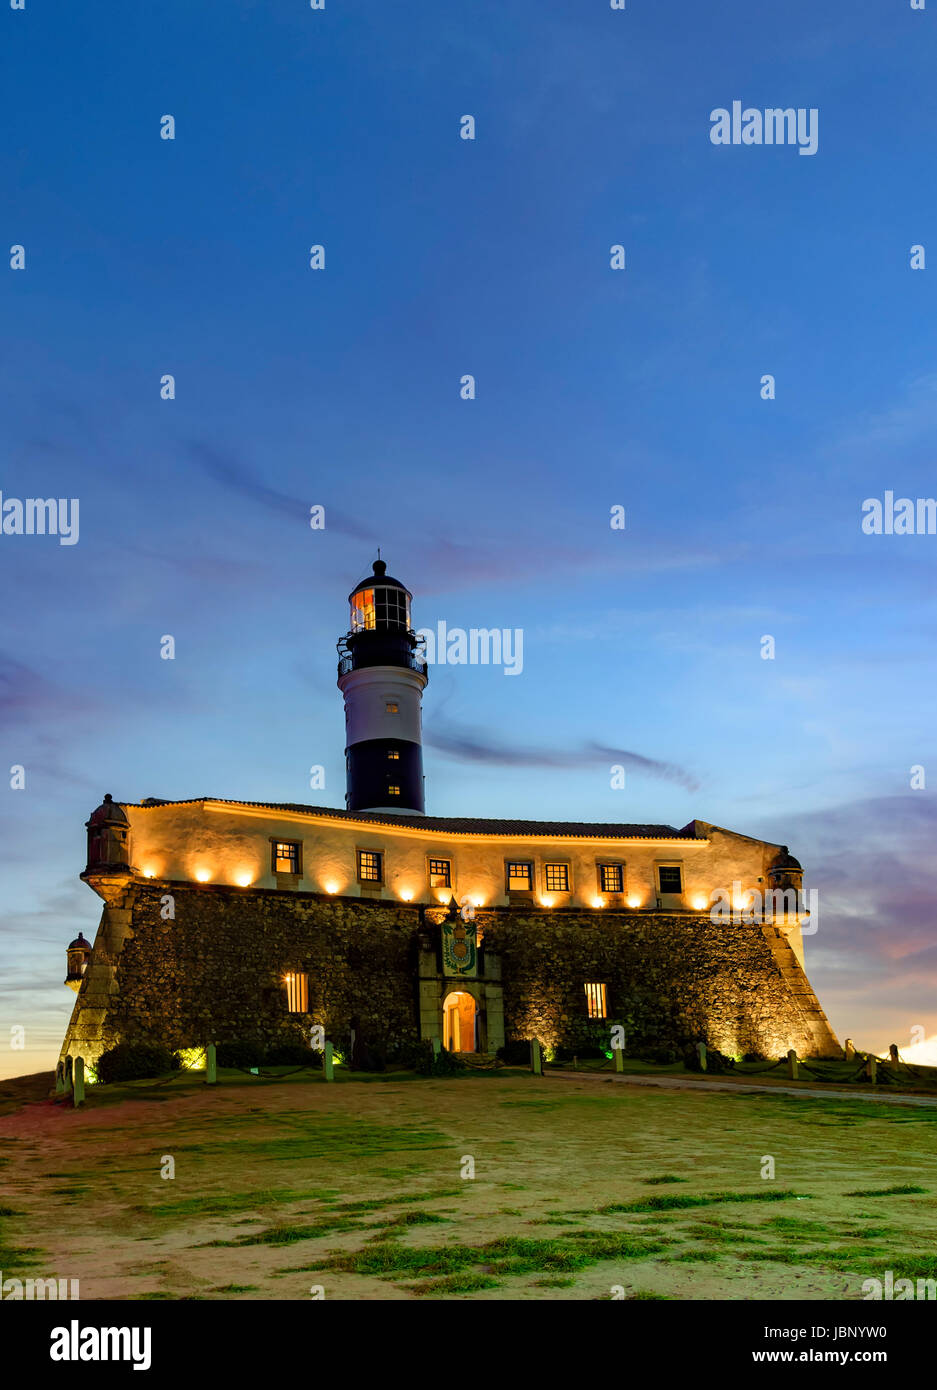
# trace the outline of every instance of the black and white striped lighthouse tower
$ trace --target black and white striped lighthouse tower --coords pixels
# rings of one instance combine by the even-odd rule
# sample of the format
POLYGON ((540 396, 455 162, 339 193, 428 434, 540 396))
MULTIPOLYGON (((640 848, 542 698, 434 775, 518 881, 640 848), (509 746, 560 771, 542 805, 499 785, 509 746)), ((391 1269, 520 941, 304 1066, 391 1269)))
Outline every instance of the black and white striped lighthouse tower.
POLYGON ((346 809, 417 814, 425 813, 421 740, 421 695, 427 683, 427 668, 417 635, 411 630, 410 607, 412 595, 400 582, 386 574, 386 565, 380 558, 373 563, 373 574, 362 580, 350 594, 350 630, 339 642, 338 685, 344 696, 346 728, 346 809))

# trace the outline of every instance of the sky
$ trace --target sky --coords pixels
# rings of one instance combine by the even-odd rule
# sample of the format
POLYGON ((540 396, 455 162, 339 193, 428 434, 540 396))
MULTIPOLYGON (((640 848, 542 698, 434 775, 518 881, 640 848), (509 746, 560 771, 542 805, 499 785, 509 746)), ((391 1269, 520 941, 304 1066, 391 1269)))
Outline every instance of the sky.
POLYGON ((934 536, 865 534, 865 498, 935 496, 936 8, 876 0, 692 3, 688 0, 520 0, 470 3, 267 0, 162 0, 158 6, 28 0, 24 11, 0 11, 5 133, 0 141, 1 493, 79 500, 79 542, 0 532, 0 1076, 53 1066, 75 996, 63 987, 66 944, 81 930, 93 940, 102 903, 83 883, 86 817, 102 798, 200 797, 344 804, 343 719, 334 643, 348 627, 346 596, 377 554, 412 591, 414 625, 522 629, 524 668, 436 666, 423 701, 427 808, 432 814, 683 824, 695 817, 791 846, 820 896, 820 930, 806 942, 808 973, 838 1036, 878 1050, 937 1034, 934 536), (817 109, 818 147, 713 144, 711 112, 742 106, 817 109), (25 270, 7 269, 7 246, 25 248, 25 270), (310 766, 325 767, 325 790, 309 790, 310 766), (611 762, 627 765, 625 788, 611 787, 611 762), (325 529, 309 527, 310 505, 325 507, 325 529), (918 244, 934 268, 910 268, 918 244))

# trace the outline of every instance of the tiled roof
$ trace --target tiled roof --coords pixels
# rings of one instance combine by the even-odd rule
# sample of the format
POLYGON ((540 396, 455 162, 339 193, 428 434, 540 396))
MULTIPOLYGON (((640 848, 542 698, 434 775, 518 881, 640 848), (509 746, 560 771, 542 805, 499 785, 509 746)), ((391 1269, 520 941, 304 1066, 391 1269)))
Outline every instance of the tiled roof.
MULTIPOLYGON (((685 840, 702 838, 692 833, 690 825, 683 830, 665 824, 625 823, 592 823, 461 817, 444 818, 427 816, 340 810, 326 807, 293 803, 264 803, 213 798, 193 798, 178 800, 164 800, 149 798, 139 805, 143 808, 191 804, 207 801, 234 807, 245 806, 274 811, 285 811, 353 822, 422 829, 440 833, 597 839, 640 839, 685 840)), ((137 803, 119 803, 124 806, 135 806, 137 803)))

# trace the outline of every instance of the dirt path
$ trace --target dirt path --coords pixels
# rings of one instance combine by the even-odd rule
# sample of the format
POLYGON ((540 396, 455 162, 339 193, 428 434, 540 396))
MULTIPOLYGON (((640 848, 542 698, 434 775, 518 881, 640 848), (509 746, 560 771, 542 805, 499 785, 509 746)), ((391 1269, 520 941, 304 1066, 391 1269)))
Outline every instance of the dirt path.
POLYGON ((747 1094, 753 1093, 783 1095, 811 1099, 872 1101, 879 1103, 919 1106, 930 1108, 937 1107, 937 1098, 882 1092, 872 1089, 861 1091, 803 1087, 799 1088, 743 1082, 713 1077, 708 1079, 685 1077, 654 1077, 625 1074, 611 1074, 591 1072, 548 1070, 543 1074, 550 1079, 601 1081, 674 1090, 720 1091, 747 1094))

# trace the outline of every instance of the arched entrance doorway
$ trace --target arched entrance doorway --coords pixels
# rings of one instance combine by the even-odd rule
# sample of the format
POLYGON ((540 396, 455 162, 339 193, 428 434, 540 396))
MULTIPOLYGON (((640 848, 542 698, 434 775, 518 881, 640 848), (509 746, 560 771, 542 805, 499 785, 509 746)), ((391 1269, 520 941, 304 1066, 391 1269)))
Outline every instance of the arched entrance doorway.
POLYGON ((443 1041, 447 1050, 454 1052, 476 1052, 478 1048, 478 1009, 476 1001, 471 995, 463 991, 456 991, 447 995, 443 1004, 443 1041))

